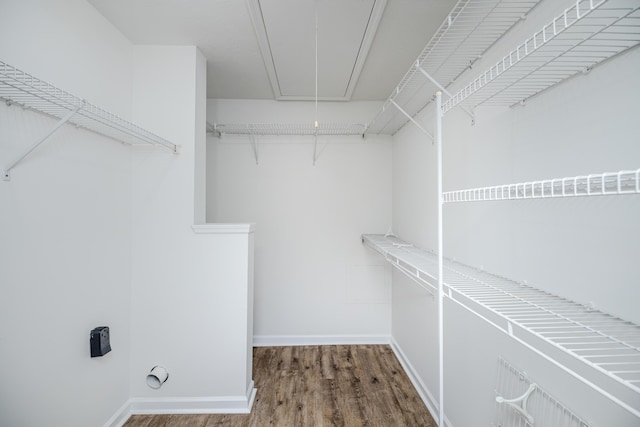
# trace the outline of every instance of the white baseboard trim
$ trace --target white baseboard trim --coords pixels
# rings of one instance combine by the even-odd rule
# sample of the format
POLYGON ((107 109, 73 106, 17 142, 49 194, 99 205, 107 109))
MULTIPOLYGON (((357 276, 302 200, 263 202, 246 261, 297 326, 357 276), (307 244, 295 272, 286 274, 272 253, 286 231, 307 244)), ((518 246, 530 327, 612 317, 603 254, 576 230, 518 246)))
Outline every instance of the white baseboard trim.
MULTIPOLYGON (((395 339, 391 336, 390 341, 390 345, 392 349, 413 385, 435 420, 437 421, 439 417, 439 406, 438 401, 429 390, 422 380, 418 373, 409 360, 395 339)), ((445 414, 445 426, 453 427, 450 421, 445 414)))
POLYGON ((123 404, 109 420, 105 423, 103 427, 121 427, 124 425, 131 415, 131 404, 129 400, 123 404))
POLYGON ((250 413, 256 396, 256 389, 252 380, 245 396, 195 397, 171 397, 149 398, 132 398, 121 408, 118 411, 103 427, 121 427, 128 419, 131 415, 144 414, 243 414, 250 413))
POLYGON ((387 335, 256 335, 253 339, 253 347, 278 346, 296 346, 319 345, 349 345, 378 344, 390 344, 390 337, 387 335))

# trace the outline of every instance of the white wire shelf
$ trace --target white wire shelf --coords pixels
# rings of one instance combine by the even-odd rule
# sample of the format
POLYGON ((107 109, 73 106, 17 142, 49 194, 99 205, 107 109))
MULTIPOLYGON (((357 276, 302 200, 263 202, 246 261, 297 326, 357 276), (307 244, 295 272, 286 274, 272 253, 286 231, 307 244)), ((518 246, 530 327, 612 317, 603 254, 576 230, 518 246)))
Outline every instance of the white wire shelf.
MULTIPOLYGON (((606 396, 640 419, 640 326, 594 309, 538 289, 530 285, 516 282, 445 258, 444 263, 444 297, 460 305, 541 354, 546 354, 563 366, 581 380, 606 396)), ((438 265, 437 256, 392 236, 374 235, 362 235, 363 242, 385 257, 392 265, 423 286, 436 291, 438 265)))
POLYGON ((522 102, 544 90, 578 73, 587 71, 599 63, 637 45, 640 41, 640 3, 636 0, 577 0, 563 12, 462 89, 449 98, 443 105, 444 113, 460 104, 473 108, 479 104, 510 106, 522 102))
POLYGON ((640 169, 587 175, 502 185, 453 191, 443 192, 443 203, 528 199, 617 195, 640 194, 640 169))
POLYGON ((344 135, 364 135, 366 128, 365 124, 335 123, 319 123, 318 128, 315 128, 314 123, 291 123, 287 124, 279 123, 250 123, 248 124, 212 124, 213 131, 219 134, 236 135, 274 136, 289 135, 344 135))
POLYGON ((392 103, 395 103, 409 115, 413 117, 431 102, 433 95, 438 89, 435 85, 420 69, 425 71, 442 86, 446 87, 477 60, 492 44, 536 5, 539 0, 460 0, 429 42, 394 90, 368 127, 367 132, 377 134, 394 134, 410 120, 392 103))
POLYGON ((136 125, 71 94, 20 70, 0 60, 0 98, 4 99, 8 104, 17 104, 60 119, 66 118, 69 114, 77 110, 74 115, 66 120, 70 123, 127 144, 147 144, 163 146, 177 154, 178 146, 136 125))

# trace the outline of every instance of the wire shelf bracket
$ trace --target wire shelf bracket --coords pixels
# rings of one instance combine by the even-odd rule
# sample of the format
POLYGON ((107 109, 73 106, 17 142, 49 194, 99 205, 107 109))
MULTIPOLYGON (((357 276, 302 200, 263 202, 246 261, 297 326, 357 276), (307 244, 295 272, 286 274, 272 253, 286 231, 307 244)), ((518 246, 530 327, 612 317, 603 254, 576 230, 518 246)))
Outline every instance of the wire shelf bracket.
POLYGON ((552 396, 524 372, 517 369, 504 359, 499 356, 498 363, 496 386, 495 411, 493 427, 531 427, 554 426, 589 427, 587 423, 556 398, 552 396), (510 399, 505 398, 504 395, 519 395, 518 397, 510 399))
POLYGON ((84 106, 84 101, 79 106, 74 109, 56 123, 49 132, 21 154, 13 161, 6 166, 3 175, 3 181, 11 181, 11 176, 10 171, 16 166, 51 136, 66 123, 84 106))
POLYGON ((527 410, 527 404, 528 400, 531 395, 537 388, 537 384, 532 383, 526 391, 520 396, 515 398, 509 399, 499 396, 496 397, 496 403, 509 405, 513 409, 520 413, 527 421, 530 425, 534 423, 534 417, 527 410))
POLYGON ((257 165, 259 165, 259 159, 258 150, 257 137, 253 134, 250 135, 250 136, 252 148, 256 164, 257 165))
POLYGON ((141 144, 159 145, 169 149, 175 154, 179 154, 179 146, 172 143, 140 127, 54 86, 4 62, 0 61, 0 97, 9 105, 16 104, 53 117, 59 120, 47 134, 33 145, 14 161, 6 166, 3 175, 3 180, 10 180, 10 171, 61 127, 66 123, 81 127, 123 143, 132 145, 141 144))
POLYGON ((434 141, 434 137, 432 133, 428 131, 419 123, 399 105, 392 98, 388 101, 410 121, 415 125, 426 135, 433 141, 434 141))
POLYGON ((317 165, 316 164, 317 158, 317 149, 318 135, 316 131, 314 134, 314 142, 313 161, 313 166, 317 165))
POLYGON ((216 129, 215 125, 207 121, 206 124, 206 133, 210 134, 215 137, 219 137, 221 136, 219 131, 216 129))

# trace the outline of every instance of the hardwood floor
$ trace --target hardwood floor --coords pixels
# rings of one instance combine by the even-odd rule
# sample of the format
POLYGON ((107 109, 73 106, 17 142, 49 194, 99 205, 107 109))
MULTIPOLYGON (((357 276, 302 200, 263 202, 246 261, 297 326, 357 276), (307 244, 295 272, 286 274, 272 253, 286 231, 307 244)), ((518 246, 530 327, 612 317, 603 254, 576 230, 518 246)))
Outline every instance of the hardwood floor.
POLYGON ((254 380, 258 390, 251 414, 175 415, 135 415, 128 420, 124 427, 196 427, 235 426, 241 427, 286 426, 437 426, 388 345, 355 345, 350 346, 262 347, 254 348, 254 380))

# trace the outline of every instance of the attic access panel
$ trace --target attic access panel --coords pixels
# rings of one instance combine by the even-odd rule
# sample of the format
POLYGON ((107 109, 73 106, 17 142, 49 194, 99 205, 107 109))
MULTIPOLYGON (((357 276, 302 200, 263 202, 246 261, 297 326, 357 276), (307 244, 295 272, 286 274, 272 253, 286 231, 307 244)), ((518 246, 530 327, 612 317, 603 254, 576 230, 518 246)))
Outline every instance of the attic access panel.
POLYGON ((276 100, 315 100, 316 36, 315 32, 316 10, 318 18, 318 99, 330 101, 348 101, 353 93, 386 4, 386 0, 367 0, 355 1, 333 0, 247 0, 253 23, 276 100))

